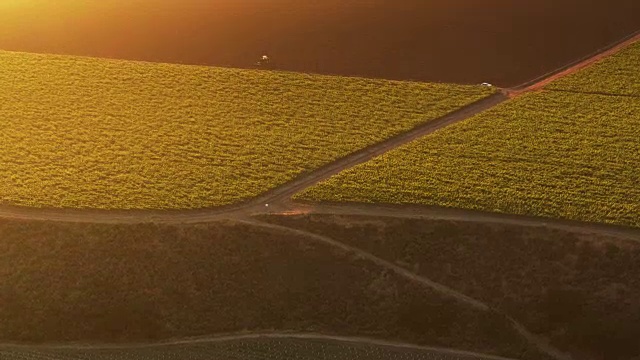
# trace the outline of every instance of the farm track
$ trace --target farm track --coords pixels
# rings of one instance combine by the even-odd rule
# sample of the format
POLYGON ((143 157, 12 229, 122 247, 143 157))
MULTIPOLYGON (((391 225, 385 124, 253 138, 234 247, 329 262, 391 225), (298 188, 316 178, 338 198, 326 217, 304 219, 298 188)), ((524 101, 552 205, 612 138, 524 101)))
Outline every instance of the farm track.
MULTIPOLYGON (((580 70, 640 40, 640 30, 622 40, 602 49, 588 58, 563 67, 532 83, 527 83, 512 89, 503 89, 499 92, 440 118, 418 126, 410 131, 395 136, 384 141, 353 153, 297 178, 258 197, 251 200, 231 205, 208 209, 184 210, 114 210, 34 208, 0 205, 0 218, 27 220, 39 220, 69 222, 102 223, 200 223, 272 212, 265 205, 282 208, 293 194, 324 180, 346 169, 362 163, 421 137, 434 132, 447 126, 464 120, 496 106, 512 97, 538 90, 552 81, 580 70)), ((552 224, 577 229, 581 229, 588 232, 607 233, 612 231, 587 223, 565 222, 533 217, 509 220, 511 223, 526 225, 545 225, 552 224)), ((478 214, 478 212, 460 210, 457 220, 501 222, 506 219, 503 214, 478 214)), ((636 236, 635 230, 621 229, 626 233, 631 232, 636 236)), ((352 209, 353 205, 344 205, 352 209)), ((363 212, 362 208, 356 212, 363 212)))
POLYGON ((14 206, 0 206, 0 217, 5 218, 27 220, 41 220, 75 222, 106 223, 142 223, 146 222, 169 223, 186 223, 215 221, 224 218, 230 218, 255 213, 266 209, 265 203, 276 205, 287 200, 294 194, 346 169, 365 162, 400 146, 452 124, 461 121, 495 106, 507 100, 506 96, 501 93, 497 93, 442 117, 418 126, 407 132, 397 135, 377 144, 360 150, 317 169, 251 200, 241 203, 209 209, 183 210, 111 210, 34 208, 14 206))
MULTIPOLYGON (((272 224, 249 218, 236 220, 236 222, 300 236, 304 238, 328 245, 367 260, 408 280, 467 306, 474 308, 479 311, 492 313, 502 318, 510 324, 516 332, 522 336, 531 346, 557 360, 571 360, 571 357, 529 331, 526 327, 514 319, 483 302, 470 297, 421 275, 417 274, 391 262, 378 257, 368 252, 353 246, 348 245, 329 237, 289 227, 272 224)), ((336 336, 322 335, 288 334, 274 333, 272 334, 242 335, 199 339, 171 341, 154 344, 130 344, 125 346, 111 345, 95 345, 79 344, 51 345, 41 346, 42 349, 96 350, 101 349, 129 349, 144 348, 173 345, 196 344, 214 341, 226 341, 262 337, 291 338, 342 341, 354 341, 349 338, 336 336)), ((475 356, 480 359, 506 359, 502 357, 488 356, 470 352, 447 349, 441 349, 404 344, 397 344, 390 342, 356 338, 359 343, 367 345, 398 346, 405 348, 435 350, 444 353, 456 355, 475 356)), ((32 351, 37 350, 39 346, 24 345, 23 348, 32 351)), ((0 351, 5 347, 12 346, 0 344, 0 351)))
POLYGON ((595 95, 615 97, 623 97, 636 98, 640 98, 640 95, 628 94, 612 93, 608 92, 588 91, 567 90, 561 89, 545 89, 545 91, 552 92, 558 92, 578 94, 591 95, 595 95))
MULTIPOLYGON (((251 216, 270 214, 289 215, 312 213, 323 214, 379 216, 406 218, 425 218, 549 227, 582 233, 599 234, 640 241, 640 229, 564 220, 481 212, 468 210, 421 206, 390 206, 359 204, 303 204, 290 201, 291 196, 346 169, 362 163, 421 137, 490 109, 511 98, 525 93, 539 90, 552 81, 580 70, 640 40, 640 32, 633 37, 606 49, 581 62, 559 70, 534 83, 502 91, 438 119, 419 126, 410 131, 356 152, 300 177, 247 202, 212 209, 153 211, 139 210, 43 209, 0 205, 0 218, 24 220, 36 220, 95 223, 143 223, 147 222, 176 224, 209 222, 228 219, 301 235, 359 255, 406 278, 482 311, 494 312, 509 321, 517 332, 538 349, 558 360, 572 359, 570 357, 530 332, 521 324, 514 319, 493 309, 486 304, 373 255, 330 238, 296 229, 265 223, 251 218, 251 216)), ((482 359, 509 360, 505 358, 453 350, 431 348, 366 339, 309 334, 290 334, 270 333, 266 334, 241 335, 207 339, 181 340, 154 345, 142 344, 131 347, 147 347, 163 345, 194 344, 216 341, 226 341, 264 337, 327 340, 438 351, 446 353, 473 356, 482 359)), ((68 345, 70 349, 101 349, 105 346, 68 345)))
POLYGON ((273 208, 271 215, 304 215, 308 214, 354 216, 363 216, 414 219, 425 219, 480 223, 487 223, 513 225, 528 227, 543 227, 581 234, 592 235, 601 235, 626 240, 640 242, 640 228, 606 224, 533 216, 506 214, 454 208, 447 208, 438 206, 416 205, 409 204, 405 205, 385 204, 347 203, 330 204, 306 203, 289 201, 277 208, 273 208))
POLYGON ((135 344, 117 345, 91 344, 33 345, 11 344, 0 344, 0 355, 5 350, 19 351, 24 350, 31 352, 58 350, 85 351, 99 350, 126 351, 145 349, 151 349, 166 348, 178 346, 194 346, 248 340, 270 339, 275 340, 306 340, 358 346, 373 346, 415 352, 430 353, 440 355, 447 355, 462 356, 471 360, 517 360, 511 358, 445 348, 431 347, 360 337, 353 337, 335 336, 311 333, 264 332, 266 333, 248 333, 228 334, 212 337, 206 337, 190 338, 166 341, 153 344, 135 344))
POLYGON ((408 280, 429 288, 433 291, 481 311, 490 312, 502 317, 510 323, 514 330, 524 338, 531 345, 536 348, 542 353, 548 355, 557 360, 572 360, 571 356, 564 353, 528 330, 525 326, 513 318, 493 308, 489 305, 479 300, 470 297, 442 284, 436 282, 424 276, 419 275, 402 267, 363 250, 343 243, 329 237, 301 230, 278 225, 270 224, 255 220, 239 220, 241 222, 258 227, 269 228, 278 231, 287 232, 318 241, 354 254, 368 260, 381 267, 387 269, 408 280))

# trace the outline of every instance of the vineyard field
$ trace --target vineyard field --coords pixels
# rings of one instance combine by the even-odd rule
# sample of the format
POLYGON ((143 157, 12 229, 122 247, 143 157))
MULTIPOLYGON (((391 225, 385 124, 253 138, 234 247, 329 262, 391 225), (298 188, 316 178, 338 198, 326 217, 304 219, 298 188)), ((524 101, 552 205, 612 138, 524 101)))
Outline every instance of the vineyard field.
MULTIPOLYGON (((126 348, 130 344, 145 344, 182 339, 222 336, 241 333, 315 333, 347 337, 354 336, 413 344, 496 354, 526 360, 541 359, 535 348, 519 335, 507 321, 494 313, 469 306, 362 257, 300 234, 230 221, 191 225, 136 224, 126 225, 0 220, 0 303, 0 343, 41 344, 109 344, 126 348)), ((71 353, 67 358, 79 359, 71 353)))
POLYGON ((640 124, 640 98, 619 97, 561 92, 540 92, 527 94, 460 123, 456 124, 343 172, 297 195, 298 199, 343 202, 412 203, 507 213, 640 226, 640 124))
POLYGON ((443 352, 415 349, 399 348, 361 343, 340 342, 315 339, 275 338, 257 338, 249 339, 204 342, 203 341, 192 344, 170 345, 162 345, 136 348, 88 349, 49 349, 42 347, 0 347, 0 357, 5 360, 30 360, 35 359, 58 360, 65 360, 71 357, 75 360, 105 360, 118 359, 141 360, 182 360, 186 358, 190 360, 231 359, 256 360, 370 360, 483 360, 483 358, 470 355, 459 355, 443 352))
POLYGON ((640 42, 638 42, 620 52, 597 63, 589 68, 560 79, 554 82, 548 86, 549 89, 579 92, 584 92, 603 93, 615 95, 623 95, 640 97, 640 42))
POLYGON ((349 216, 330 214, 310 214, 294 216, 262 216, 265 221, 323 235, 366 251, 484 302, 519 321, 529 330, 547 339, 558 348, 570 351, 575 349, 574 359, 630 360, 640 354, 640 275, 640 243, 603 235, 585 234, 539 226, 527 226, 465 221, 396 218, 372 216, 349 216))
POLYGON ((251 198, 331 161, 453 111, 492 94, 493 90, 478 86, 417 83, 251 70, 244 70, 7 52, 0 52, 0 145, 0 204, 37 207, 121 209, 175 209, 215 207, 251 198))
POLYGON ((273 65, 282 70, 387 79, 474 84, 488 82, 503 87, 516 86, 584 56, 625 36, 640 28, 640 8, 637 0, 538 0, 534 1, 478 0, 441 1, 437 0, 332 0, 312 1, 290 0, 102 0, 98 1, 4 0, 0 2, 0 49, 28 52, 92 56, 132 60, 247 68, 266 52, 274 61, 273 65))

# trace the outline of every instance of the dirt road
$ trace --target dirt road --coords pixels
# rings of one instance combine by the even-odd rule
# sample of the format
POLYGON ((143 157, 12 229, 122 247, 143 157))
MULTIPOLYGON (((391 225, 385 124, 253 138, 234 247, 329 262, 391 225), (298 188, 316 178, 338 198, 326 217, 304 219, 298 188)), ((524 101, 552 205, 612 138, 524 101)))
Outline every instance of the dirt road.
POLYGON ((388 261, 362 250, 340 242, 328 237, 308 232, 301 230, 254 220, 239 221, 251 225, 258 227, 273 229, 282 232, 289 233, 317 241, 356 255, 372 262, 381 267, 389 270, 413 282, 416 282, 454 300, 483 311, 488 311, 490 306, 477 300, 469 297, 450 288, 419 275, 388 261))
MULTIPOLYGON (((272 208, 272 215, 296 215, 309 214, 382 217, 397 218, 420 218, 438 220, 447 220, 463 222, 488 223, 515 225, 530 227, 543 227, 576 233, 601 235, 640 242, 640 229, 636 228, 605 224, 521 215, 505 214, 463 209, 421 205, 366 204, 356 203, 324 204, 315 204, 287 201, 278 206, 272 208)), ((262 214, 262 211, 255 214, 262 214)))
POLYGON ((524 93, 539 90, 554 81, 571 74, 586 68, 603 59, 616 53, 640 40, 640 31, 635 32, 622 40, 605 47, 585 58, 554 71, 546 74, 537 79, 531 81, 516 87, 507 90, 509 97, 514 97, 524 93))
POLYGON ((34 1, 0 1, 0 48, 8 50, 119 58, 123 59, 220 66, 249 67, 264 53, 271 56, 279 69, 291 71, 396 79, 476 84, 485 81, 503 86, 512 86, 542 74, 611 42, 640 27, 640 3, 636 0, 547 0, 525 1, 503 0, 332 0, 312 1, 290 0, 140 0, 130 1, 114 0, 84 1, 79 5, 73 1, 34 1))
POLYGON ((419 275, 393 263, 383 259, 363 250, 343 243, 332 238, 301 230, 254 220, 240 221, 258 227, 269 228, 280 231, 292 233, 306 238, 315 240, 354 254, 370 261, 383 268, 387 269, 408 280, 427 287, 440 294, 482 311, 489 311, 503 317, 509 322, 516 332, 522 336, 531 345, 536 348, 542 353, 544 353, 557 360, 571 360, 571 356, 554 347, 547 341, 537 336, 531 332, 522 324, 508 315, 494 309, 487 304, 476 299, 470 297, 444 285, 436 282, 424 276, 419 275))
MULTIPOLYGON (((172 223, 199 223, 227 219, 242 218, 246 216, 276 212, 283 213, 305 211, 301 205, 290 202, 289 198, 296 193, 346 169, 362 163, 414 140, 450 125, 464 120, 502 103, 512 96, 537 90, 551 81, 579 70, 640 40, 640 34, 636 34, 629 39, 607 48, 587 59, 567 68, 566 66, 544 78, 521 89, 507 89, 440 118, 419 126, 412 130, 346 156, 300 177, 247 202, 210 209, 156 211, 158 210, 130 210, 52 209, 43 209, 0 205, 0 217, 10 219, 105 223, 140 223, 149 222, 172 223)), ((330 210, 336 213, 393 216, 414 216, 434 218, 446 218, 464 221, 476 221, 505 222, 527 226, 550 226, 570 230, 620 236, 637 239, 640 229, 636 229, 533 217, 523 217, 464 210, 455 210, 432 207, 397 209, 390 211, 363 205, 345 205, 335 206, 316 205, 316 209, 326 212, 330 210)))
MULTIPOLYGON (((426 359, 430 355, 449 355, 462 357, 466 360, 517 360, 503 357, 453 349, 421 346, 410 344, 360 337, 351 337, 335 336, 313 333, 306 333, 268 332, 266 333, 247 333, 227 334, 213 337, 181 339, 150 344, 130 344, 126 345, 76 344, 30 346, 26 345, 0 344, 0 356, 5 351, 11 351, 19 354, 23 351, 27 351, 32 354, 51 351, 61 352, 65 350, 72 351, 81 351, 86 355, 90 355, 94 350, 98 354, 112 353, 121 355, 117 358, 123 358, 127 352, 143 349, 161 349, 169 353, 171 347, 180 346, 180 349, 185 349, 185 346, 193 346, 195 351, 203 346, 229 342, 266 339, 275 340, 309 340, 315 342, 322 342, 330 345, 334 344, 361 347, 372 347, 406 351, 416 356, 424 355, 426 359)), ((57 360, 51 354, 47 353, 48 359, 57 360)), ((61 355, 60 359, 68 359, 61 355)))
POLYGON ((508 98, 502 94, 497 93, 438 119, 422 124, 407 132, 397 135, 379 143, 355 152, 315 170, 247 202, 210 209, 185 210, 117 210, 71 209, 46 209, 10 206, 0 206, 0 217, 15 219, 47 220, 56 221, 108 223, 138 223, 145 222, 186 223, 214 221, 223 218, 232 218, 242 215, 257 213, 270 210, 265 204, 275 207, 280 203, 288 199, 294 194, 333 175, 345 169, 367 161, 382 154, 449 125, 463 120, 497 105, 508 98))
MULTIPOLYGON (((354 253, 406 278, 482 311, 491 311, 506 318, 521 335, 542 352, 558 360, 570 359, 570 357, 528 331, 523 325, 507 315, 499 313, 486 304, 364 251, 323 236, 285 227, 265 223, 255 220, 251 216, 267 214, 293 215, 309 213, 343 215, 356 215, 454 220, 464 222, 481 222, 549 227, 573 232, 611 236, 640 242, 640 229, 609 225, 526 216, 522 216, 428 206, 404 205, 332 204, 307 204, 292 202, 289 197, 298 192, 346 169, 362 163, 421 137, 494 107, 514 96, 540 89, 552 81, 582 69, 640 40, 640 33, 579 63, 560 69, 544 78, 518 89, 505 89, 489 97, 443 117, 417 127, 410 131, 349 155, 289 182, 250 201, 234 205, 210 209, 171 211, 108 211, 84 209, 42 209, 7 206, 0 206, 0 217, 10 219, 102 223, 139 223, 150 222, 175 224, 212 222, 218 220, 229 219, 297 234, 354 253)), ((505 358, 454 350, 432 348, 367 339, 308 334, 267 333, 263 334, 245 334, 205 339, 180 340, 153 345, 139 344, 131 347, 163 346, 207 343, 257 338, 290 338, 348 342, 415 349, 493 360, 510 360, 505 358)), ((69 345, 69 349, 101 349, 105 346, 69 345)))

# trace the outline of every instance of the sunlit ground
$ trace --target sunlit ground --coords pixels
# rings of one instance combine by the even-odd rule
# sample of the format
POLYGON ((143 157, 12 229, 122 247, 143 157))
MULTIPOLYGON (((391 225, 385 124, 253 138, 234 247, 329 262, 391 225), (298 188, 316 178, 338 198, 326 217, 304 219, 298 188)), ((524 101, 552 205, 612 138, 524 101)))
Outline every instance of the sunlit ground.
POLYGON ((488 82, 501 86, 510 86, 529 80, 586 54, 640 28, 640 3, 636 0, 581 0, 578 9, 576 0, 509 1, 505 0, 424 0, 176 0, 0 0, 0 50, 79 55, 165 62, 237 67, 250 67, 262 53, 268 53, 280 69, 285 70, 408 80, 468 83, 488 82))

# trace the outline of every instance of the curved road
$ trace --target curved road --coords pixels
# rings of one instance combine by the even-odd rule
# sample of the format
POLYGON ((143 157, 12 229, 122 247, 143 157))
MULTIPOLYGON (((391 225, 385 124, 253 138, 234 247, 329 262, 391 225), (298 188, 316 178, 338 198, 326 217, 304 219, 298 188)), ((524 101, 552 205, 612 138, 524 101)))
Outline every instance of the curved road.
POLYGON ((105 210, 83 209, 46 209, 12 206, 0 206, 0 217, 16 219, 25 219, 79 222, 108 223, 135 223, 146 222, 181 223, 214 221, 223 218, 231 218, 244 214, 251 214, 267 209, 263 206, 267 203, 275 205, 288 199, 294 194, 346 169, 367 161, 386 152, 454 123, 461 121, 493 107, 502 102, 508 100, 506 96, 500 93, 490 96, 440 118, 418 126, 407 132, 397 135, 377 144, 367 147, 312 171, 246 202, 209 209, 183 210, 105 210))
MULTIPOLYGON (((288 211, 295 211, 289 200, 292 195, 332 176, 343 170, 364 162, 409 142, 452 124, 469 118, 490 108, 494 107, 510 98, 527 92, 536 91, 551 81, 579 70, 640 40, 640 32, 617 42, 586 59, 570 66, 565 66, 532 83, 512 89, 504 89, 493 95, 447 115, 419 126, 408 132, 401 134, 337 160, 270 191, 252 200, 232 205, 209 209, 156 211, 152 210, 112 210, 70 209, 43 209, 0 205, 0 217, 12 219, 102 223, 138 223, 147 222, 170 223, 197 223, 214 221, 224 219, 242 218, 250 215, 270 213, 272 208, 284 208, 289 207, 288 211), (265 207, 268 202, 270 208, 265 207)), ((448 218, 467 221, 479 221, 506 222, 528 226, 536 225, 560 227, 573 231, 579 231, 609 235, 614 234, 637 238, 640 230, 567 221, 530 217, 509 217, 501 214, 481 213, 474 211, 456 210, 454 214, 451 210, 432 207, 427 210, 413 210, 409 208, 400 212, 406 215, 409 210, 423 217, 448 218)), ((344 210, 334 206, 330 209, 345 213, 349 212, 374 214, 379 213, 380 209, 367 209, 363 206, 344 205, 344 210)), ((390 212, 386 216, 394 216, 390 212)))
MULTIPOLYGON (((584 68, 603 58, 612 54, 635 42, 640 41, 639 33, 576 64, 564 67, 531 84, 516 89, 505 89, 493 95, 443 117, 417 127, 410 131, 351 154, 268 192, 250 201, 234 205, 212 209, 177 211, 110 211, 75 209, 42 209, 6 206, 0 206, 0 217, 14 219, 106 223, 130 223, 151 222, 174 223, 196 223, 227 219, 242 221, 258 226, 272 227, 291 232, 295 232, 358 254, 405 277, 480 310, 493 311, 488 305, 370 254, 326 237, 293 229, 246 219, 250 216, 264 214, 294 214, 307 213, 429 218, 479 222, 507 223, 528 226, 543 226, 583 233, 593 233, 640 241, 640 229, 553 219, 479 212, 475 211, 422 206, 391 206, 356 204, 314 204, 310 205, 290 202, 290 196, 345 169, 367 161, 388 151, 454 123, 462 121, 504 102, 509 98, 540 89, 550 82, 584 68)), ((304 334, 270 334, 241 335, 199 340, 181 340, 163 345, 190 344, 256 338, 290 338, 356 342, 372 345, 392 346, 468 356, 483 359, 510 360, 504 358, 447 349, 438 349, 366 339, 304 334)), ((541 351, 557 359, 570 358, 529 332, 517 321, 503 314, 518 332, 541 351)), ((70 346, 74 349, 98 349, 99 347, 70 346)), ((22 348, 16 345, 7 345, 14 349, 22 348)), ((138 347, 151 345, 133 345, 138 347)))
POLYGON ((283 232, 301 236, 308 239, 311 239, 359 256, 381 267, 389 270, 411 281, 427 287, 441 294, 482 311, 489 311, 490 307, 486 304, 456 291, 448 287, 433 281, 423 276, 418 275, 402 267, 362 250, 335 240, 329 237, 301 230, 254 220, 238 220, 238 222, 252 225, 257 227, 268 228, 283 232))
MULTIPOLYGON (((28 345, 0 344, 0 355, 7 354, 19 354, 47 353, 48 359, 57 360, 50 352, 73 351, 82 351, 84 355, 98 351, 103 354, 107 352, 117 352, 121 359, 125 352, 147 349, 156 349, 163 350, 173 347, 180 346, 180 350, 190 346, 192 347, 247 340, 303 340, 348 346, 368 348, 372 347, 393 350, 405 351, 417 356, 424 355, 425 360, 434 355, 444 355, 457 357, 461 360, 517 360, 498 356, 444 348, 430 347, 359 337, 332 336, 313 333, 284 333, 270 332, 268 333, 250 333, 230 334, 207 338, 199 338, 183 339, 150 344, 106 345, 76 345, 72 344, 58 345, 28 345)), ((68 359, 63 355, 59 359, 68 359)))
POLYGON ((558 79, 576 72, 583 69, 604 58, 610 56, 635 43, 640 41, 640 29, 620 40, 602 48, 587 56, 574 62, 539 77, 524 84, 514 87, 508 91, 510 96, 515 96, 525 92, 539 90, 550 83, 558 79))

